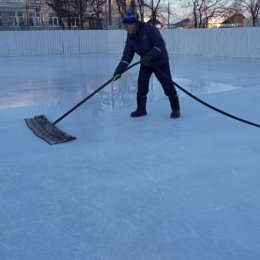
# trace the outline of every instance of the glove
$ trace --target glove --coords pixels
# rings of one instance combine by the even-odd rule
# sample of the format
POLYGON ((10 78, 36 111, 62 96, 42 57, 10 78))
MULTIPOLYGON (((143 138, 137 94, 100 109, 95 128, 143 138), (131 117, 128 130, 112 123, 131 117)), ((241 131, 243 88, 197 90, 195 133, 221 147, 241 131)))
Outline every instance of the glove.
POLYGON ((152 55, 148 54, 146 54, 141 61, 141 64, 145 66, 150 66, 153 58, 152 59, 152 55))
POLYGON ((121 74, 124 72, 118 67, 117 67, 113 75, 113 80, 115 81, 119 79, 120 77, 121 79, 121 74))

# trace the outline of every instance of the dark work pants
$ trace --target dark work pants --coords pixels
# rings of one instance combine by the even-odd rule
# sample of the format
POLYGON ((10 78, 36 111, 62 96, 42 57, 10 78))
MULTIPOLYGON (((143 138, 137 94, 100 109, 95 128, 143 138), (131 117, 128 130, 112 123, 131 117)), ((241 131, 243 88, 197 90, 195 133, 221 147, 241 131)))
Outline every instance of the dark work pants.
POLYGON ((151 77, 152 73, 154 73, 156 77, 159 81, 160 82, 166 96, 171 97, 171 96, 175 96, 177 93, 173 83, 171 80, 171 74, 169 65, 169 61, 161 66, 156 67, 167 75, 167 78, 162 75, 151 67, 141 65, 140 67, 138 79, 138 87, 137 96, 145 96, 148 94, 149 90, 149 81, 151 77))

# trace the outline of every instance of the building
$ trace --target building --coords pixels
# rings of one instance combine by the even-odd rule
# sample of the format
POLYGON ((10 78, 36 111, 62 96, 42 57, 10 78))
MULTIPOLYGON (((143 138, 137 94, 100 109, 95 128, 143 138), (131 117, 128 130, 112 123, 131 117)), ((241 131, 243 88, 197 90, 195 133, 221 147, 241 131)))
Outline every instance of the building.
POLYGON ((181 20, 177 20, 169 24, 169 29, 181 29, 193 27, 191 25, 191 20, 188 18, 185 19, 181 20))
POLYGON ((36 30, 48 28, 59 28, 60 26, 59 20, 55 13, 39 0, 35 0, 34 2, 30 2, 26 0, 0 0, 0 30, 36 30))
MULTIPOLYGON (((49 29, 47 30, 56 29, 80 29, 80 20, 79 16, 70 16, 68 21, 67 17, 63 17, 61 18, 46 4, 44 0, 0 0, 0 30, 38 30, 49 29)), ((98 27, 95 17, 89 11, 89 16, 84 23, 84 28, 102 28, 102 25, 98 27)), ((106 12, 103 12, 103 17, 101 14, 101 18, 104 23, 104 27, 108 24, 106 12)))
POLYGON ((245 18, 242 14, 236 13, 237 14, 229 13, 221 13, 217 15, 216 15, 208 21, 208 28, 226 28, 239 27, 243 27, 245 24, 245 18))

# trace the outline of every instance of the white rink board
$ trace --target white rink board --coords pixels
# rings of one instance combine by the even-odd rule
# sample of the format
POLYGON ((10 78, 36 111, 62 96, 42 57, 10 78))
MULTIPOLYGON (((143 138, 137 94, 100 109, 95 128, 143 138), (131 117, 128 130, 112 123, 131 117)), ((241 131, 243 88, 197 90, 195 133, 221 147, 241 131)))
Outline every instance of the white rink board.
MULTIPOLYGON (((4 31, 0 32, 0 56, 4 57, 9 56, 46 55, 65 54, 92 53, 98 53, 102 52, 109 53, 118 53, 122 52, 125 43, 126 33, 124 30, 86 30, 84 31, 4 31)), ((260 28, 248 28, 208 29, 184 29, 160 30, 166 42, 169 53, 178 54, 184 54, 208 56, 234 57, 251 58, 260 58, 260 28)))

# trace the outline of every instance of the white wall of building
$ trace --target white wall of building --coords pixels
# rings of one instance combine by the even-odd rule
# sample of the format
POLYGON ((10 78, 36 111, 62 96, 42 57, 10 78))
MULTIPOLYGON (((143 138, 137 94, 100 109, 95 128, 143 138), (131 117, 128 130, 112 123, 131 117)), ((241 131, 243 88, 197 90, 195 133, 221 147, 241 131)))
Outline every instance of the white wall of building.
MULTIPOLYGON (((126 32, 123 30, 103 30, 97 31, 88 30, 84 31, 4 31, 0 32, 0 56, 44 55, 67 54, 71 54, 97 52, 121 53, 124 47, 126 32)), ((160 30, 166 42, 169 53, 214 56, 256 58, 260 58, 260 27, 256 28, 244 28, 212 29, 190 29, 160 30)))

